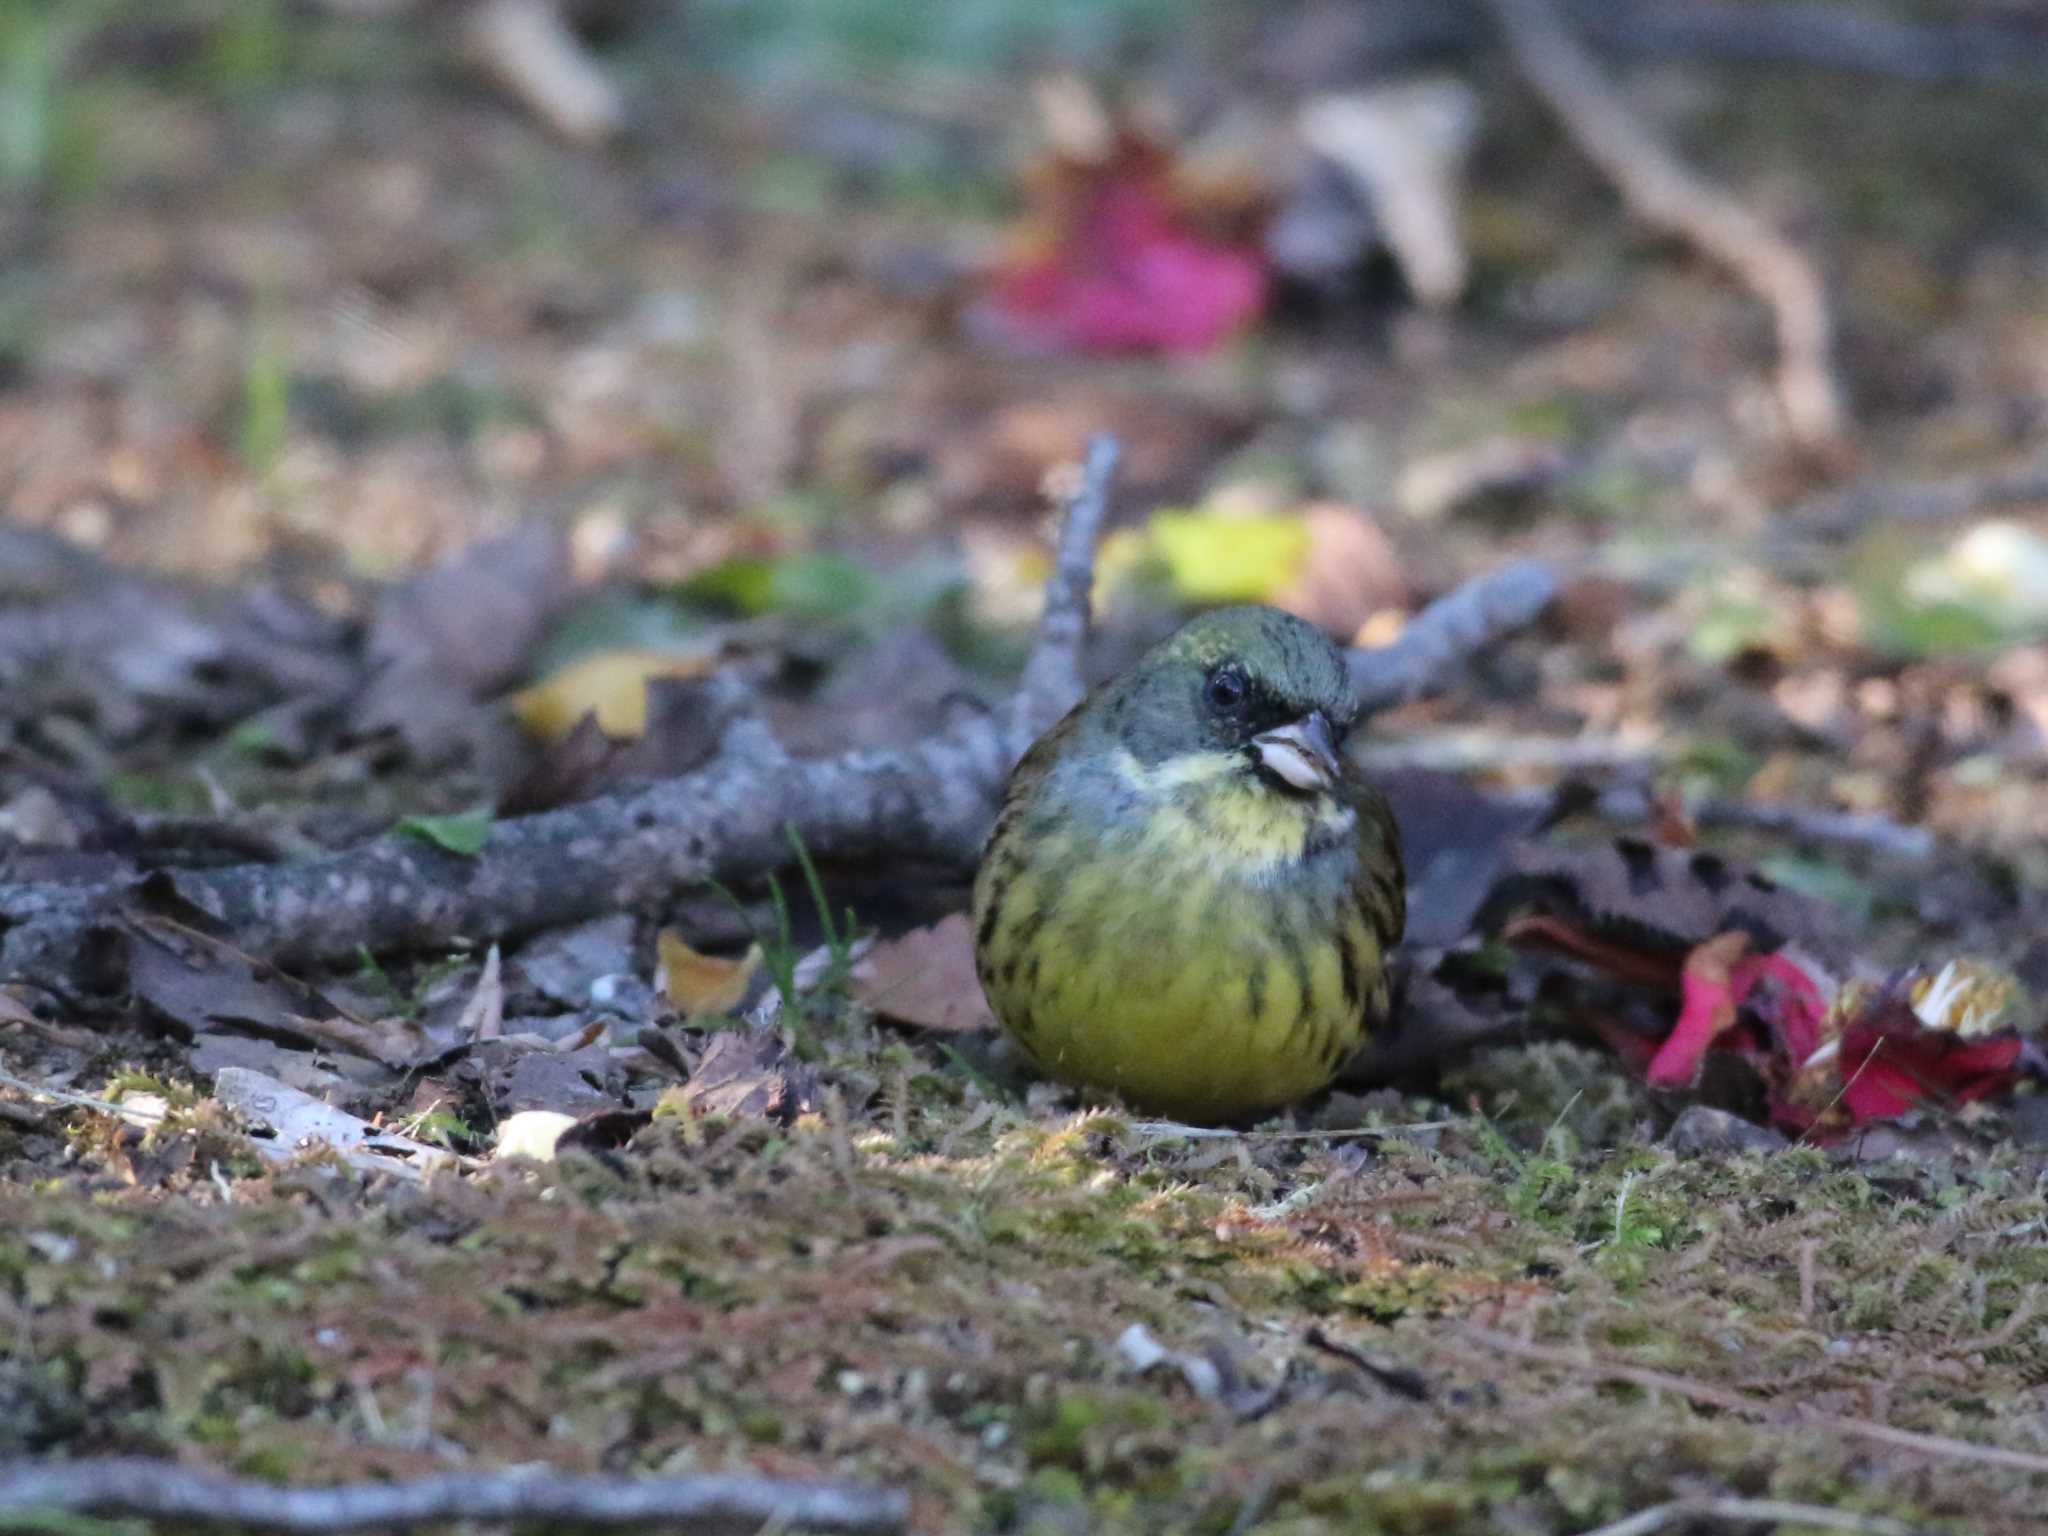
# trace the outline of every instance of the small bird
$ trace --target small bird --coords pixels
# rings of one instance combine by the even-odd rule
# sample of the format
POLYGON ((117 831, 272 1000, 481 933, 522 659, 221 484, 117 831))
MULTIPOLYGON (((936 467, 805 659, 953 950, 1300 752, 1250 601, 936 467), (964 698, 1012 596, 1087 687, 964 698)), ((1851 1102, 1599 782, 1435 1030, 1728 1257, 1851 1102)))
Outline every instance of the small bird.
POLYGON ((977 973, 996 1016, 1041 1072, 1079 1087, 1117 1094, 1135 1108, 1196 1122, 1241 1121, 1325 1087, 1388 1010, 1388 959, 1405 926, 1405 881, 1396 827, 1386 800, 1340 752, 1356 711, 1341 652, 1321 631, 1277 609, 1243 605, 1199 616, 1089 695, 1032 746, 1014 770, 974 884, 977 973))

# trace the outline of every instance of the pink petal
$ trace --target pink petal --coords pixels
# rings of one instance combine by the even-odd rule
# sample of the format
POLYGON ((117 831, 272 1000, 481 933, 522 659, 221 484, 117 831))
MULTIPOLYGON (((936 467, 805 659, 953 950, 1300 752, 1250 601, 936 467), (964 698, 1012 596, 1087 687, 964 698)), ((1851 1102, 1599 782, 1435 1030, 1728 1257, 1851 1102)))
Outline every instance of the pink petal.
POLYGON ((1689 965, 1681 980, 1682 1005, 1677 1023, 1651 1062, 1645 1077, 1652 1086, 1671 1087, 1687 1085, 1695 1079, 1705 1054, 1717 1037, 1734 1023, 1738 997, 1729 981, 1701 974, 1689 965))

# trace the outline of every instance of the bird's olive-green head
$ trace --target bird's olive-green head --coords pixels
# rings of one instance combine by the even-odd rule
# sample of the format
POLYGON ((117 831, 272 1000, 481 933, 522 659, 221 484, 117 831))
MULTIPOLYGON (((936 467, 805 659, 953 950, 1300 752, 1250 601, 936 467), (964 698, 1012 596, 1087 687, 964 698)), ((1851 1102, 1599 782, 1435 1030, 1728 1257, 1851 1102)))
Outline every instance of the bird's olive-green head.
POLYGON ((1195 619, 1148 652, 1106 690, 1091 712, 1137 760, 1150 766, 1195 754, 1222 754, 1236 758, 1243 772, 1290 792, 1326 791, 1339 775, 1338 747, 1357 713, 1342 654, 1323 633, 1293 615, 1265 607, 1245 606, 1220 609, 1195 619))

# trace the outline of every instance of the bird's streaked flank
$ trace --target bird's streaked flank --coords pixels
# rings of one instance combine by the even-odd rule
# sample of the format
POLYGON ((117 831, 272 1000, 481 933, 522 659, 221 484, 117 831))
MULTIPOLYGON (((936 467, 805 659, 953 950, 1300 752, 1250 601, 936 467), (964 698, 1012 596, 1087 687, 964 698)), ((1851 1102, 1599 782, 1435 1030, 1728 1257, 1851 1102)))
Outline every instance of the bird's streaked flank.
POLYGON ((1281 1106, 1325 1086, 1387 1011, 1387 959, 1403 930, 1406 897, 1396 829, 1384 798, 1340 752, 1355 711, 1342 654, 1320 631, 1275 609, 1241 606, 1198 617, 1087 698, 1031 748, 1015 770, 974 886, 978 974, 997 1016, 1042 1072, 1080 1087, 1116 1093, 1138 1108, 1196 1121, 1235 1120, 1281 1106))

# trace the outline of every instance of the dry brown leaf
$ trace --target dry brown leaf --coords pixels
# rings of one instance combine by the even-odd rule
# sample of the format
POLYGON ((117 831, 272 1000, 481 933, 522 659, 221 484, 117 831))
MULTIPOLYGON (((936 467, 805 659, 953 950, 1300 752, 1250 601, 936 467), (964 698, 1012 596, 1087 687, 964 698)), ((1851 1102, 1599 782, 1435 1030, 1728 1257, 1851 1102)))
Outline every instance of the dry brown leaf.
POLYGON ((456 1026, 456 1037, 461 1040, 478 1041, 498 1038, 502 1033, 504 1013, 504 990, 502 982, 500 947, 494 943, 488 952, 476 989, 466 1004, 456 1026))
POLYGON ((128 976, 134 995, 148 1010, 193 1037, 223 1026, 306 1049, 329 1048, 396 1065, 410 1056, 420 1045, 417 1026, 400 1019, 366 1020, 358 1018, 314 988, 198 926, 152 912, 124 914, 118 925, 127 940, 128 976))
POLYGON ((877 944, 852 973, 852 994, 882 1015, 935 1031, 964 1032, 996 1027, 996 1022, 984 996, 975 965, 973 933, 968 915, 954 912, 927 928, 916 929, 893 941, 877 944))
POLYGON ((1338 502, 1319 502, 1303 508, 1300 514, 1308 532, 1308 552, 1295 579, 1271 598, 1275 605, 1297 614, 1330 634, 1352 639, 1376 614, 1405 607, 1410 597, 1399 556, 1379 526, 1365 512, 1338 502))
POLYGON ((1310 99, 1301 109, 1296 124, 1304 144, 1355 178, 1373 208, 1383 237, 1417 299, 1434 307, 1455 303, 1465 290, 1470 261, 1459 229, 1465 162, 1480 127, 1480 97, 1465 81, 1447 77, 1418 79, 1310 99))
POLYGON ((715 1035, 694 1065, 689 1081, 678 1091, 682 1101, 696 1115, 717 1115, 734 1119, 766 1118, 788 1125, 800 1114, 816 1109, 821 1097, 817 1073, 792 1058, 780 1038, 771 1033, 728 1032, 715 1035))

